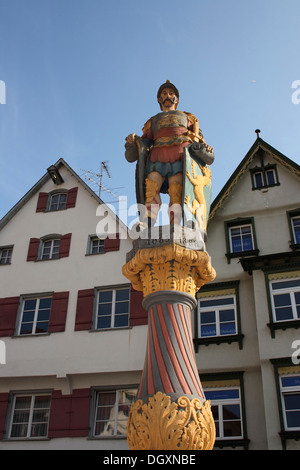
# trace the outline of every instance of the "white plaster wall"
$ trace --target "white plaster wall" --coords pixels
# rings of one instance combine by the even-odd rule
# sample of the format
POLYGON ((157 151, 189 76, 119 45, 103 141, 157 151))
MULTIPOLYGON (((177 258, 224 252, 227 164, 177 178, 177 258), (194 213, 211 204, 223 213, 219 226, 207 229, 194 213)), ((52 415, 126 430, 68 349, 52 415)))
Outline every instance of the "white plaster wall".
MULTIPOLYGON (((60 170, 64 180, 62 187, 68 189, 79 186, 75 208, 51 213, 36 213, 38 193, 30 200, 0 232, 0 245, 14 244, 12 264, 0 267, 0 297, 6 297, 55 291, 70 291, 65 332, 39 336, 4 338, 7 355, 6 365, 0 369, 0 376, 44 376, 107 371, 141 370, 143 368, 146 331, 148 327, 142 326, 131 328, 92 332, 86 331, 74 331, 78 290, 104 286, 131 284, 121 273, 122 266, 126 261, 126 254, 132 247, 130 239, 124 239, 126 234, 123 227, 119 227, 122 237, 120 245, 120 251, 86 257, 88 235, 96 234, 96 226, 100 219, 96 214, 98 203, 76 180, 64 166, 60 170), (67 234, 71 232, 72 236, 69 257, 56 260, 30 262, 26 261, 30 237, 38 238, 51 233, 67 234)), ((50 179, 39 191, 49 192, 57 188, 50 179)))

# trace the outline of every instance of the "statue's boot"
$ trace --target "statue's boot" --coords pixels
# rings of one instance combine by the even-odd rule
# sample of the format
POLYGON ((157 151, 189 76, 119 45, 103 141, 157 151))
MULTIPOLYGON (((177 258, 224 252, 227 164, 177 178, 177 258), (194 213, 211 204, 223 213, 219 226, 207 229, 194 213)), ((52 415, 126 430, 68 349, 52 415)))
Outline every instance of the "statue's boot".
POLYGON ((182 186, 179 182, 174 182, 169 184, 169 188, 168 191, 170 198, 168 213, 169 215, 170 224, 180 224, 182 217, 182 186))

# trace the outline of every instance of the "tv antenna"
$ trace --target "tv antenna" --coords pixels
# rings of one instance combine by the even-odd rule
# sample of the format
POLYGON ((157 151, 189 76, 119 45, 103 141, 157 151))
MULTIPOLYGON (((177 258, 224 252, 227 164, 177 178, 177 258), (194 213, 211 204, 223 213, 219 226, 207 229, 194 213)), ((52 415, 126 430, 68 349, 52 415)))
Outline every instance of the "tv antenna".
POLYGON ((119 196, 114 193, 103 185, 102 180, 103 182, 103 178, 104 172, 110 179, 111 177, 107 163, 108 162, 102 161, 101 164, 100 173, 96 173, 88 170, 82 170, 85 174, 85 179, 90 181, 98 186, 99 190, 98 191, 99 198, 101 198, 101 193, 102 189, 111 194, 115 197, 119 199, 119 196))

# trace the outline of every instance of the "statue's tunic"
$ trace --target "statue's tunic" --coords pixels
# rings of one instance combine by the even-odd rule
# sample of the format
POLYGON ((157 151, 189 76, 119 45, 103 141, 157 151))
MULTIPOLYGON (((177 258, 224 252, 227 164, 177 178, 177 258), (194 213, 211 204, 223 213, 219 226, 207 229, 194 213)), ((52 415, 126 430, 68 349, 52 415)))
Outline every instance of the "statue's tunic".
MULTIPOLYGON (((147 121, 143 129, 143 134, 142 139, 150 140, 153 144, 150 153, 150 162, 171 163, 183 160, 183 148, 195 140, 191 136, 195 131, 195 122, 198 122, 194 115, 179 111, 170 111, 168 112, 162 112, 151 118, 147 121)), ((200 136, 202 135, 200 130, 200 136)))

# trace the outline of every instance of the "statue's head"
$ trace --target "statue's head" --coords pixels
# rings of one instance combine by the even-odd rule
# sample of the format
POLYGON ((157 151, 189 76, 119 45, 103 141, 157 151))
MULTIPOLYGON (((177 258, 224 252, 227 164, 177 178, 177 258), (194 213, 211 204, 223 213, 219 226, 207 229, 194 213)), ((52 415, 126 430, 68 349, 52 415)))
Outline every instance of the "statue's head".
POLYGON ((175 105, 175 109, 176 109, 179 101, 179 94, 178 90, 175 86, 175 85, 170 82, 170 80, 168 80, 163 84, 161 85, 157 93, 157 99, 161 109, 162 109, 162 104, 163 104, 166 97, 163 97, 162 94, 163 90, 165 95, 167 90, 171 90, 173 92, 174 98, 173 96, 174 101, 173 104, 175 105))

